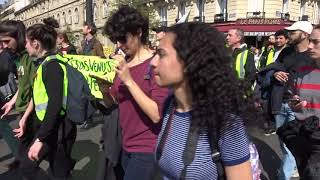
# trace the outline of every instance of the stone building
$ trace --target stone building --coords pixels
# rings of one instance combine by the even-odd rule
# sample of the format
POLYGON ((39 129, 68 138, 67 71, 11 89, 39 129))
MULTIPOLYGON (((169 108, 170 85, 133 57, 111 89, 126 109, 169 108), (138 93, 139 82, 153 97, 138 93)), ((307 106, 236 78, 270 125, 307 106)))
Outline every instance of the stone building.
MULTIPOLYGON (((14 11, 15 19, 20 20, 24 22, 26 26, 29 26, 36 23, 42 22, 43 19, 49 17, 54 17, 59 22, 61 31, 65 31, 72 32, 75 39, 75 45, 79 46, 79 44, 83 38, 82 31, 83 25, 85 21, 86 17, 85 6, 85 0, 39 0, 31 2, 29 5, 15 12, 14 11)), ((104 24, 107 18, 109 11, 108 4, 106 0, 94 0, 94 21, 98 29, 97 36, 100 41, 104 44, 110 44, 108 38, 104 37, 101 32, 104 24)))
POLYGON ((172 25, 182 16, 190 11, 189 20, 190 22, 195 20, 210 23, 218 22, 235 21, 238 19, 251 18, 282 18, 290 20, 290 21, 307 20, 315 24, 319 24, 320 10, 320 0, 163 0, 154 2, 156 10, 158 10, 160 19, 164 25, 172 25))
POLYGON ((247 41, 251 44, 257 46, 261 46, 265 38, 276 31, 292 24, 294 21, 305 20, 309 21, 314 24, 318 24, 320 17, 320 0, 163 0, 154 2, 156 8, 158 12, 161 24, 169 26, 176 23, 181 17, 187 13, 189 13, 188 21, 200 21, 212 24, 215 27, 220 31, 225 33, 232 28, 240 28, 244 30, 247 37, 247 41))

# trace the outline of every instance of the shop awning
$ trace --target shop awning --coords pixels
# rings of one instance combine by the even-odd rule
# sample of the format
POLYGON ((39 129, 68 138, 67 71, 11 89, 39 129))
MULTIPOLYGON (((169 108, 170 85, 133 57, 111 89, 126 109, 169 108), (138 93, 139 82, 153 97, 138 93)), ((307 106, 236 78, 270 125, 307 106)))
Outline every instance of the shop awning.
POLYGON ((227 32, 231 29, 238 28, 242 29, 245 33, 246 36, 256 36, 258 35, 263 36, 267 36, 275 32, 291 25, 293 23, 289 21, 285 21, 281 19, 240 19, 238 20, 233 22, 219 23, 214 23, 211 25, 219 30, 217 31, 223 32, 227 32))

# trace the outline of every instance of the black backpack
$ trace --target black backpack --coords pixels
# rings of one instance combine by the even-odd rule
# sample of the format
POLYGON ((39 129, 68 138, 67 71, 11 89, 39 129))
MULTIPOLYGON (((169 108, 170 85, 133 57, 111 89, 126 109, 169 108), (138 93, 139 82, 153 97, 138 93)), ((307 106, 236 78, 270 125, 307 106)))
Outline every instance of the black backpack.
MULTIPOLYGON (((189 133, 188 131, 187 143, 183 153, 183 159, 184 167, 181 173, 181 175, 180 179, 182 180, 186 178, 186 171, 188 166, 193 162, 195 155, 198 140, 199 136, 199 129, 191 127, 189 133)), ((219 134, 219 130, 208 130, 209 134, 208 133, 210 148, 212 153, 211 154, 213 162, 215 163, 217 168, 218 180, 226 180, 225 176, 224 167, 222 163, 220 152, 218 144, 219 134)), ((167 137, 169 133, 169 129, 171 125, 171 120, 173 119, 169 117, 165 127, 162 135, 160 138, 158 146, 156 150, 156 157, 157 161, 159 161, 161 157, 162 153, 167 137)), ((164 107, 164 114, 169 113, 168 111, 173 108, 172 107, 174 103, 173 102, 173 95, 170 95, 165 102, 164 107)), ((173 116, 173 111, 172 113, 171 111, 169 116, 173 116)))
POLYGON ((51 57, 52 59, 43 64, 44 69, 48 63, 49 63, 53 61, 57 61, 58 63, 63 65, 66 66, 66 69, 68 81, 68 87, 67 104, 66 109, 62 110, 66 112, 66 118, 70 119, 73 122, 77 124, 81 124, 85 122, 95 111, 95 109, 93 105, 95 104, 95 98, 91 93, 88 83, 82 73, 67 63, 56 58, 56 56, 55 55, 51 57))

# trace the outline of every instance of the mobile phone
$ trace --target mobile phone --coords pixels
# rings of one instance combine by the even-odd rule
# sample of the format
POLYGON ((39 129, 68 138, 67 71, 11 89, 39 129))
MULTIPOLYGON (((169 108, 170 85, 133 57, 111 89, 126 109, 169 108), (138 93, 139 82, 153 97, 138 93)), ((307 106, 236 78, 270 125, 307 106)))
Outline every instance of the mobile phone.
POLYGON ((115 51, 115 54, 120 54, 124 56, 126 56, 122 49, 121 48, 117 48, 115 51))

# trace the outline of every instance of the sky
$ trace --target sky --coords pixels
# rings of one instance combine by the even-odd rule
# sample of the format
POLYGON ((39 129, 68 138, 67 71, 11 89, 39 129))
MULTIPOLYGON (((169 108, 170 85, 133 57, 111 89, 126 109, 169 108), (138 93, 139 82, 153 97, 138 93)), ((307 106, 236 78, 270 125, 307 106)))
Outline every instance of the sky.
POLYGON ((4 4, 5 0, 0 0, 0 4, 4 4))

